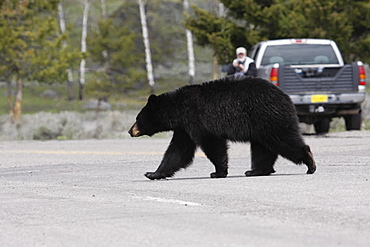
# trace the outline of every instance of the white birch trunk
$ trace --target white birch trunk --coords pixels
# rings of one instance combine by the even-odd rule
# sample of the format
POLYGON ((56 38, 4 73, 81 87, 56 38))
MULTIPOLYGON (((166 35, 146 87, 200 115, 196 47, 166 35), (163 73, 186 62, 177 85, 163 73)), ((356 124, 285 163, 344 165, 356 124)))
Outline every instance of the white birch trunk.
MULTIPOLYGON (((106 72, 109 68, 109 59, 107 50, 103 50, 105 51, 102 51, 102 54, 105 60, 103 70, 106 74, 106 72)), ((102 0, 100 1, 101 3, 101 10, 102 18, 104 21, 107 17, 106 0, 102 0)))
POLYGON ((145 49, 146 62, 147 74, 148 81, 152 91, 153 93, 155 84, 154 80, 152 63, 151 59, 151 55, 149 39, 147 24, 146 19, 146 15, 144 5, 145 7, 145 2, 142 0, 138 0, 142 29, 143 38, 145 49))
MULTIPOLYGON (((214 55, 213 62, 213 78, 214 80, 218 79, 219 73, 219 67, 218 58, 215 56, 214 55)), ((218 13, 219 17, 223 17, 225 14, 224 5, 221 3, 219 3, 219 9, 218 13)))
POLYGON ((82 94, 83 87, 85 83, 85 70, 86 62, 85 57, 87 49, 86 41, 87 33, 87 27, 88 15, 90 4, 90 0, 84 0, 84 6, 83 17, 82 28, 81 47, 81 52, 83 56, 82 60, 81 58, 80 69, 80 99, 81 101, 83 97, 82 94))
POLYGON ((102 17, 104 20, 107 16, 106 1, 107 0, 101 0, 101 5, 102 13, 102 17))
MULTIPOLYGON (((64 33, 66 29, 65 20, 64 14, 63 7, 61 2, 59 2, 58 6, 58 10, 59 24, 62 35, 64 33)), ((62 42, 65 43, 65 42, 66 41, 62 42)))
MULTIPOLYGON (((73 95, 73 78, 72 69, 67 69, 68 80, 67 82, 68 98, 69 100, 73 100, 74 96, 73 95)), ((60 29, 62 34, 65 32, 66 28, 64 12, 63 7, 61 2, 59 2, 58 7, 58 12, 60 29)), ((64 40, 62 45, 64 49, 67 45, 66 41, 65 42, 64 40)))
MULTIPOLYGON (((193 46, 193 41, 192 34, 190 30, 186 29, 187 48, 188 52, 188 58, 189 76, 189 84, 193 84, 194 83, 195 69, 195 62, 193 46)), ((188 0, 184 0, 184 11, 187 13, 189 10, 189 2, 188 0)))
POLYGON ((224 17, 225 15, 225 8, 223 3, 219 3, 219 14, 218 12, 219 17, 224 17))

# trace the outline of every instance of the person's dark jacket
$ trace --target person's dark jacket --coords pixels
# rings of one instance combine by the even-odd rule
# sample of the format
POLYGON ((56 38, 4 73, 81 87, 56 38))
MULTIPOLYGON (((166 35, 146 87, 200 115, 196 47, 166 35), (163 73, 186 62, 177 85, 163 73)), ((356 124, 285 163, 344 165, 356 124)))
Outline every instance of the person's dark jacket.
MULTIPOLYGON (((249 64, 249 67, 247 71, 244 75, 249 76, 255 77, 257 75, 257 71, 256 66, 254 62, 253 62, 249 64)), ((227 75, 232 75, 241 71, 238 71, 239 67, 235 68, 231 62, 228 66, 227 73, 227 75)))

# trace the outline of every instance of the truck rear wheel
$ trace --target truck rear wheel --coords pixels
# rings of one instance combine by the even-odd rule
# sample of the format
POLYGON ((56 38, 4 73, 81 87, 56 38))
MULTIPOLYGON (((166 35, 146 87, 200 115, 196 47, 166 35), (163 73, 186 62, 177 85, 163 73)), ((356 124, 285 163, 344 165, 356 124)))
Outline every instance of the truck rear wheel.
POLYGON ((361 128, 362 119, 361 112, 360 113, 353 115, 349 115, 344 117, 346 128, 347 131, 354 130, 360 130, 361 128))
POLYGON ((321 119, 315 123, 314 124, 315 133, 320 135, 321 134, 325 134, 329 132, 330 124, 330 118, 323 118, 321 119))

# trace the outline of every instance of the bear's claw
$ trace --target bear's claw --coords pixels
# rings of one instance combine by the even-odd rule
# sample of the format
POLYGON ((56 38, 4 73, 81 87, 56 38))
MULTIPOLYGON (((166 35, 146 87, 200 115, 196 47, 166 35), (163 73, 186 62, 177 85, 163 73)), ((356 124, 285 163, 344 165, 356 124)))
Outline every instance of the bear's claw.
POLYGON ((229 173, 218 173, 214 172, 210 174, 210 177, 213 178, 223 178, 227 177, 227 174, 229 173))
POLYGON ((308 169, 306 174, 312 174, 316 171, 316 167, 308 169))
POLYGON ((266 176, 270 175, 270 174, 275 172, 274 170, 270 171, 266 172, 268 171, 251 170, 245 172, 245 176, 266 176))
POLYGON ((152 180, 159 179, 157 180, 162 179, 166 178, 167 177, 162 174, 154 172, 148 172, 143 175, 152 180))
POLYGON ((307 159, 303 161, 307 166, 308 167, 307 174, 313 174, 316 170, 316 164, 309 146, 307 145, 304 147, 308 155, 308 159, 307 159))

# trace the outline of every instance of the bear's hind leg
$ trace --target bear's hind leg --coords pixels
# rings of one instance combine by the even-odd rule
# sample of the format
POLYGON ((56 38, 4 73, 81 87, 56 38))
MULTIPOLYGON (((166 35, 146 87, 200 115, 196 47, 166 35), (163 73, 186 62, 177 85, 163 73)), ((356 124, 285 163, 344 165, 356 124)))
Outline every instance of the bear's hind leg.
POLYGON ((309 146, 303 143, 303 144, 297 143, 299 144, 294 145, 290 144, 288 147, 288 145, 284 148, 280 150, 279 154, 285 158, 286 158, 290 160, 296 164, 302 164, 302 163, 306 164, 307 168, 308 168, 307 173, 308 174, 313 174, 316 170, 316 166, 314 158, 309 146))
POLYGON ((191 139, 187 133, 181 130, 175 130, 171 141, 169 145, 159 166, 155 172, 148 172, 144 175, 148 178, 152 180, 157 179, 161 179, 173 176, 175 172, 176 172, 182 168, 185 168, 191 164, 193 160, 196 147, 195 143, 191 139))
POLYGON ((306 152, 306 154, 304 158, 303 159, 303 164, 304 162, 307 166, 308 167, 307 174, 313 174, 316 170, 316 166, 314 158, 309 146, 307 144, 304 148, 304 149, 306 152))
POLYGON ((204 152, 208 159, 214 164, 215 168, 215 172, 214 172, 210 174, 211 178, 224 178, 227 176, 228 172, 228 158, 227 151, 228 147, 227 142, 225 139, 214 136, 207 136, 202 139, 201 144, 201 148, 204 152))
POLYGON ((314 158, 309 146, 308 145, 304 145, 302 149, 301 148, 302 152, 301 158, 298 161, 294 162, 299 164, 303 163, 306 164, 307 168, 308 168, 307 173, 308 174, 313 174, 316 170, 316 166, 314 158))
POLYGON ((269 174, 276 172, 273 168, 273 166, 278 156, 278 155, 274 153, 262 145, 256 142, 251 142, 252 169, 250 171, 246 171, 245 174, 247 176, 260 176, 271 175, 269 174))

